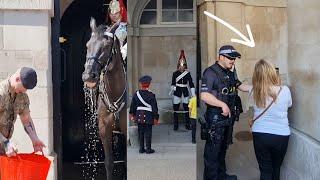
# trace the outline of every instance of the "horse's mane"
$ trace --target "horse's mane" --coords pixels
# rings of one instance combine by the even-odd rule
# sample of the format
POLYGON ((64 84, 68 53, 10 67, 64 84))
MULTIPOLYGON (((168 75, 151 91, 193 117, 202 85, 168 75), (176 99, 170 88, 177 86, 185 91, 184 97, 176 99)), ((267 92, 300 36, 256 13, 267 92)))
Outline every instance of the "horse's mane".
POLYGON ((97 29, 98 36, 100 37, 104 36, 104 32, 107 28, 107 26, 102 24, 98 26, 97 29))
MULTIPOLYGON (((103 37, 105 36, 104 33, 106 30, 107 29, 110 27, 104 24, 102 24, 98 26, 96 31, 98 36, 99 37, 103 37)), ((117 37, 116 35, 115 37, 115 43, 117 48, 120 48, 120 43, 118 38, 117 37)), ((120 51, 115 51, 118 52, 120 53, 120 51)))
MULTIPOLYGON (((104 24, 102 24, 97 27, 97 32, 99 37, 103 37, 104 35, 104 33, 106 30, 107 29, 110 27, 104 24)), ((119 41, 117 37, 115 35, 115 37, 117 40, 116 41, 119 41)), ((118 43, 120 42, 116 42, 118 43)))

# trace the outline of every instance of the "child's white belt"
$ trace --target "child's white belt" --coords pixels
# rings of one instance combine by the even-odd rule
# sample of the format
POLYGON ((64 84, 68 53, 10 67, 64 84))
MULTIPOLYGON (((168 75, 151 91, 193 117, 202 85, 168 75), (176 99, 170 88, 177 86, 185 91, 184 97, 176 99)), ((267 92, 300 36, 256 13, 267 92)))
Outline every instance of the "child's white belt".
POLYGON ((152 108, 139 106, 138 108, 137 106, 137 110, 143 110, 147 111, 152 112, 152 108))

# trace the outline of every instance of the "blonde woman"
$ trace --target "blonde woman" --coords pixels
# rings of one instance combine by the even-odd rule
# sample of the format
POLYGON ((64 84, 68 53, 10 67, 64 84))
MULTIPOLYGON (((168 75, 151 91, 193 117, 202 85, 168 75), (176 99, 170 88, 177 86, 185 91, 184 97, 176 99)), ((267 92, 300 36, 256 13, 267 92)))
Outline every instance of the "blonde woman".
POLYGON ((254 105, 254 119, 256 118, 252 125, 253 139, 254 148, 260 171, 260 180, 279 180, 280 172, 280 168, 287 150, 288 143, 290 132, 287 114, 288 108, 292 106, 292 102, 290 90, 287 86, 280 86, 280 79, 273 65, 269 62, 265 60, 259 60, 255 65, 255 67, 252 79, 253 86, 250 94, 253 99, 254 105))

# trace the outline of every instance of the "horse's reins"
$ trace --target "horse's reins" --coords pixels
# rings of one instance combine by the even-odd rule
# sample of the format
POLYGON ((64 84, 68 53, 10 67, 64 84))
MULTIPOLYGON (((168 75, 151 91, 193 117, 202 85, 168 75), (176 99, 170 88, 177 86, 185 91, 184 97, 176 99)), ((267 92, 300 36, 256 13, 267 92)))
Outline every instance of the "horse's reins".
MULTIPOLYGON (((112 58, 114 54, 114 42, 115 40, 113 36, 113 40, 107 63, 104 67, 103 71, 101 73, 100 78, 100 82, 99 95, 101 98, 104 104, 106 105, 108 112, 113 113, 113 114, 115 118, 115 126, 118 126, 119 124, 119 112, 121 111, 125 104, 125 99, 127 88, 126 83, 127 83, 125 67, 123 63, 122 67, 125 77, 125 87, 121 95, 116 101, 111 103, 109 96, 108 96, 103 77, 109 66, 112 60, 112 58)), ((108 78, 106 78, 107 83, 109 84, 108 78)), ((123 62, 122 56, 121 59, 123 62)))

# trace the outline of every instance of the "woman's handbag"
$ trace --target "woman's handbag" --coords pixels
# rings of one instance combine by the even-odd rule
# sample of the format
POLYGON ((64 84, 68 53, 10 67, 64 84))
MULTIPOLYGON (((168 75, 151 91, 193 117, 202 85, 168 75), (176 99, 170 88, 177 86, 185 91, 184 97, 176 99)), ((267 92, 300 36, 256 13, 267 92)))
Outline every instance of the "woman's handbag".
MULTIPOLYGON (((271 106, 274 102, 274 100, 268 105, 269 106, 265 108, 263 112, 254 118, 249 119, 249 124, 251 130, 252 126, 256 120, 260 118, 271 106)), ((282 89, 282 87, 280 87, 280 89, 277 95, 277 97, 280 93, 282 89)))

